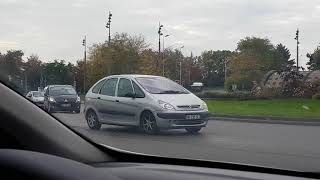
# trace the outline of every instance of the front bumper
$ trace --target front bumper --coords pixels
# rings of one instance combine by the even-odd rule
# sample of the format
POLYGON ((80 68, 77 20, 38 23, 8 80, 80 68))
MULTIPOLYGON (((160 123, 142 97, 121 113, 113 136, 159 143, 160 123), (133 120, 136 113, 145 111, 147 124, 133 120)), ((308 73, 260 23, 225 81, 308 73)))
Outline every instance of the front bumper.
POLYGON ((53 102, 55 103, 50 103, 50 108, 54 111, 80 111, 81 103, 79 102, 65 103, 61 103, 53 102))
POLYGON ((44 106, 44 101, 33 101, 33 104, 34 102, 37 106, 42 107, 44 106))
POLYGON ((192 127, 205 127, 207 124, 209 115, 210 115, 208 111, 174 111, 172 112, 156 112, 156 119, 157 125, 159 128, 166 129, 176 129, 192 127), (201 117, 198 119, 186 119, 187 115, 198 115, 201 117))

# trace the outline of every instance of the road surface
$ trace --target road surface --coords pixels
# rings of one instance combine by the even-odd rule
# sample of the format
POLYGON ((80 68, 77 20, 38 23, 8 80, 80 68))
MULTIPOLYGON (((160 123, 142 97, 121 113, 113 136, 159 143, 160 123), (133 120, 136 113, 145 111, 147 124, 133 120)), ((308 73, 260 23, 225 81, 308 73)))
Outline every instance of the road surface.
POLYGON ((107 125, 103 125, 101 130, 93 130, 89 129, 84 118, 83 114, 61 113, 55 113, 54 115, 65 123, 84 135, 89 137, 96 142, 101 143, 125 150, 142 153, 172 157, 224 161, 248 164, 303 171, 316 171, 320 172, 320 145, 319 141, 320 135, 320 126, 309 126, 276 124, 268 124, 221 121, 210 120, 207 127, 202 130, 200 134, 196 135, 189 135, 183 130, 178 130, 164 131, 157 135, 147 135, 143 133, 136 128, 128 127, 122 127, 107 125))

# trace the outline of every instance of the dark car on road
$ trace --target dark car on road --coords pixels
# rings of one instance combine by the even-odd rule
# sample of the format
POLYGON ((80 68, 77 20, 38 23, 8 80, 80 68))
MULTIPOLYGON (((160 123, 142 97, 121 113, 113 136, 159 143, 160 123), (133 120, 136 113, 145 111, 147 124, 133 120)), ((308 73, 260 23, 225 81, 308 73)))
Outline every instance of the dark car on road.
POLYGON ((81 105, 80 98, 73 87, 74 86, 68 85, 48 85, 44 90, 44 109, 48 111, 48 112, 65 111, 80 113, 80 109, 81 105))

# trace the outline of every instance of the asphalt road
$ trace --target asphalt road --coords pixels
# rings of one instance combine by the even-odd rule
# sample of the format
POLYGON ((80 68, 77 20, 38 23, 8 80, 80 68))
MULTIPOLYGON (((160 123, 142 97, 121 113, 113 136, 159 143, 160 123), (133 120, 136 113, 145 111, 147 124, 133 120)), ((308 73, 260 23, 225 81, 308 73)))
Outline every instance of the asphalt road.
POLYGON ((320 172, 320 126, 310 126, 279 124, 267 124, 240 122, 234 122, 210 120, 207 127, 202 130, 200 134, 196 135, 189 135, 183 130, 178 130, 164 131, 157 135, 147 135, 143 133, 136 128, 128 127, 122 127, 107 125, 103 125, 101 130, 90 130, 87 125, 85 120, 83 114, 62 113, 55 113, 54 115, 65 123, 84 135, 89 137, 96 142, 101 143, 125 150, 142 153, 172 157, 224 161, 239 163, 250 164, 303 171, 316 171, 320 172))

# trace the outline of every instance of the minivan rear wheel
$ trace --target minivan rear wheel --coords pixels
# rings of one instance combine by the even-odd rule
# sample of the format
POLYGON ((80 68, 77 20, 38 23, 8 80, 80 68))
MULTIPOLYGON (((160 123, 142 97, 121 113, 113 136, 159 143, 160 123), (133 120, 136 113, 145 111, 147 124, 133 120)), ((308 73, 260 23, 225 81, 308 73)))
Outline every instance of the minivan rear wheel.
POLYGON ((86 113, 86 117, 87 123, 89 127, 89 128, 93 129, 98 130, 101 128, 101 123, 99 121, 97 116, 95 112, 91 110, 90 110, 86 113))
POLYGON ((149 111, 146 111, 142 113, 140 121, 140 126, 143 131, 148 134, 156 134, 158 131, 159 130, 157 126, 156 120, 153 114, 149 111))

